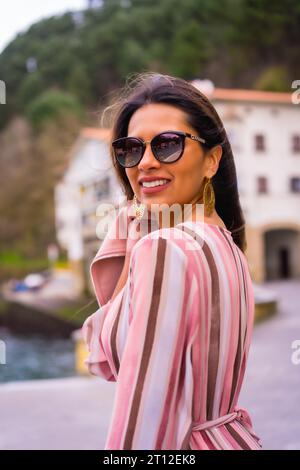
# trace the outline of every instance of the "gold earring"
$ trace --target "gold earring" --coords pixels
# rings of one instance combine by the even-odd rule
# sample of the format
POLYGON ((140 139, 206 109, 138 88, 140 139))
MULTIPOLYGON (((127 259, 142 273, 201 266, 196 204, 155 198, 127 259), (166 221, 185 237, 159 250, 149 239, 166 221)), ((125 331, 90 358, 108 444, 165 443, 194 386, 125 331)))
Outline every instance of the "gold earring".
POLYGON ((205 216, 209 217, 210 216, 211 216, 214 210, 215 206, 215 195, 212 183, 210 178, 207 178, 207 180, 204 186, 203 194, 204 212, 205 216))
POLYGON ((143 216, 145 209, 146 206, 144 204, 140 204, 139 207, 137 203, 137 198, 136 194, 134 194, 133 201, 133 207, 135 211, 135 213, 136 219, 140 220, 143 216))

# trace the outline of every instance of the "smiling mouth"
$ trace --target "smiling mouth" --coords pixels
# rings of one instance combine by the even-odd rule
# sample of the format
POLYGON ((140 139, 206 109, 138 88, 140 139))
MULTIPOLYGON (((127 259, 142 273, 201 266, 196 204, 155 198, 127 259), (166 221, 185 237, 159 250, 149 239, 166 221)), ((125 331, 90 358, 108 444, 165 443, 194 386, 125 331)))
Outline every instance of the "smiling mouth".
POLYGON ((142 187, 154 187, 165 184, 169 182, 170 182, 170 180, 165 178, 160 178, 162 179, 159 179, 151 181, 143 181, 139 183, 142 187))
POLYGON ((149 185, 143 186, 145 185, 141 184, 141 190, 143 194, 149 194, 159 192, 164 190, 169 187, 172 181, 170 180, 164 180, 164 183, 153 185, 149 185))

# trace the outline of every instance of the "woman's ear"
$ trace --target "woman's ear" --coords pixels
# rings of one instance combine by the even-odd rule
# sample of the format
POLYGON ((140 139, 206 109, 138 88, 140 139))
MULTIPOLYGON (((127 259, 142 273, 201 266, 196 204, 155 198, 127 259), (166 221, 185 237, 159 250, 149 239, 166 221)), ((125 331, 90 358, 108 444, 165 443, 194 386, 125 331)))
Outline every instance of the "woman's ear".
POLYGON ((208 156, 208 171, 207 176, 209 177, 213 177, 216 172, 217 172, 219 165, 220 160, 222 156, 222 147, 221 145, 217 145, 211 149, 210 150, 208 156))

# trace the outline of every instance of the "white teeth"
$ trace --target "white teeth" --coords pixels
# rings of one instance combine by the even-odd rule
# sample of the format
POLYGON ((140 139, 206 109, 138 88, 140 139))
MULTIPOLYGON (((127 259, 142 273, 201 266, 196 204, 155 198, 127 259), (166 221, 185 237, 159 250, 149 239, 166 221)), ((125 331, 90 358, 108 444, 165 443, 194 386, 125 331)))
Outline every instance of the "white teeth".
POLYGON ((155 180, 157 181, 146 182, 142 182, 142 186, 145 187, 153 187, 157 186, 162 185, 168 182, 168 180, 155 180))

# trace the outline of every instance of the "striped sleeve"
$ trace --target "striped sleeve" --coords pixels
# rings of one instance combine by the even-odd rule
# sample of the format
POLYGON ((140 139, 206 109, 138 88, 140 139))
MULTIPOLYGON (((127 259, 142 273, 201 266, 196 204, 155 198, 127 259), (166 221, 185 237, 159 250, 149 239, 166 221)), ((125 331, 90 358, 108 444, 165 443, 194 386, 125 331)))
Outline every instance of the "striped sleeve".
POLYGON ((101 336, 104 321, 109 310, 111 302, 111 300, 104 305, 86 319, 82 327, 82 336, 86 344, 88 351, 88 355, 84 362, 89 372, 93 375, 99 376, 108 381, 114 381, 116 380, 108 361, 107 358, 102 341, 101 336))
POLYGON ((188 256, 175 242, 161 237, 154 239, 147 235, 135 245, 131 256, 129 280, 130 284, 129 306, 129 327, 118 375, 114 406, 105 449, 187 449, 192 420, 193 376, 191 354, 192 343, 195 336, 195 327, 190 322, 193 301, 196 291, 193 272, 190 268, 188 256))

